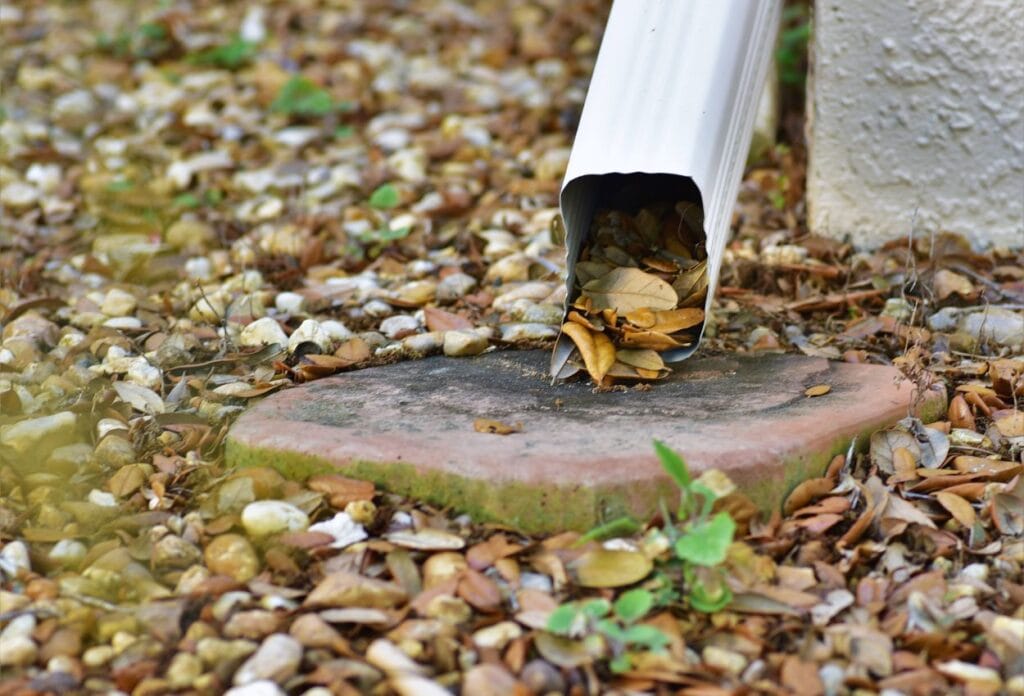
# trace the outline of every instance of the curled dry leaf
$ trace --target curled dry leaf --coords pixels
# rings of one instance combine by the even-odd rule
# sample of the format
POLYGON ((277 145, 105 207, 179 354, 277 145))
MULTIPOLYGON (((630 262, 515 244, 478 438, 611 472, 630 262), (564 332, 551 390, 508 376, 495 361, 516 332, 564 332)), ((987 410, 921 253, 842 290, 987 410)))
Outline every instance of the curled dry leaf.
POLYGON ((581 325, 574 322, 568 322, 563 327, 563 332, 570 337, 582 356, 587 372, 596 383, 600 384, 615 361, 615 349, 609 338, 602 333, 593 332, 581 325))
POLYGON ((424 551, 438 551, 462 549, 465 545, 465 540, 460 536, 443 530, 431 528, 426 528, 414 531, 406 530, 389 533, 384 538, 394 544, 406 548, 424 551))
POLYGON ((940 467, 944 462, 950 447, 949 438, 939 430, 925 427, 917 418, 909 417, 904 419, 891 429, 877 432, 872 435, 870 443, 870 455, 872 462, 883 471, 890 474, 894 473, 893 454, 896 448, 902 447, 909 451, 920 465, 928 470, 940 467))
POLYGON ((545 660, 559 667, 570 669, 589 664, 602 653, 594 645, 581 640, 575 640, 555 635, 541 630, 534 637, 534 645, 545 660))
POLYGON ((806 397, 818 397, 827 394, 831 391, 831 386, 827 384, 819 384, 807 388, 804 392, 806 397))
POLYGON ((828 494, 835 486, 835 480, 830 478, 812 478, 798 484, 786 499, 783 506, 784 513, 788 515, 808 505, 814 501, 828 494))
POLYGON ((630 348, 641 349, 649 349, 657 351, 664 351, 673 348, 683 347, 689 343, 682 343, 674 338, 665 334, 659 332, 646 330, 631 330, 627 327, 623 332, 621 340, 622 345, 630 348))
POLYGON ((482 418, 474 419, 474 431, 482 433, 505 435, 522 432, 524 426, 519 422, 510 425, 497 420, 482 418))

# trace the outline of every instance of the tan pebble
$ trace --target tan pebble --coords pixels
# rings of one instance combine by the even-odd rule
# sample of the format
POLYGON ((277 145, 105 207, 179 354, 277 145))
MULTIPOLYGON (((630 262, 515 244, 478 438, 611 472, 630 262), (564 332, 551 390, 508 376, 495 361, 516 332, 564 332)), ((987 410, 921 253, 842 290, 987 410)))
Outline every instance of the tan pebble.
POLYGON ((204 553, 204 558, 210 571, 216 574, 227 575, 240 582, 246 582, 258 574, 260 567, 260 562, 257 554, 251 543, 244 536, 237 534, 224 534, 213 539, 207 546, 204 553))
POLYGON ((91 668, 101 667, 107 663, 114 657, 115 653, 114 648, 109 645, 103 645, 90 648, 85 651, 82 656, 82 661, 85 666, 91 668))
POLYGON ((259 640, 276 631, 281 622, 281 617, 273 612, 264 610, 248 610, 234 613, 225 625, 223 631, 224 636, 228 638, 242 638, 254 640, 259 640))

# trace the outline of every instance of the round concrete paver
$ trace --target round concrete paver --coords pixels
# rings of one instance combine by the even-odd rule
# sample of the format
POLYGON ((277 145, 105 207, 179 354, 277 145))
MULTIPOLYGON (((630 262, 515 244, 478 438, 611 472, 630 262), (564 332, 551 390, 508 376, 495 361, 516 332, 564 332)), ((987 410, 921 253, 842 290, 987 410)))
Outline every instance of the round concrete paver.
POLYGON ((820 475, 833 455, 845 451, 854 436, 863 444, 870 433, 916 411, 923 415, 941 410, 941 395, 914 401, 912 384, 900 380, 894 368, 840 363, 794 355, 698 358, 679 365, 671 377, 646 389, 596 393, 586 381, 549 385, 546 351, 492 353, 472 359, 429 358, 343 374, 274 394, 243 414, 229 432, 227 459, 233 465, 271 465, 298 479, 327 469, 374 481, 385 489, 529 531, 584 529, 628 512, 642 519, 656 510, 659 497, 674 501, 673 488, 653 453, 652 440, 662 440, 682 454, 695 475, 714 467, 724 471, 763 508, 778 504, 785 492, 805 477, 820 475), (522 427, 522 431, 505 436, 474 431, 474 421, 480 417, 522 427), (820 383, 832 387, 827 395, 808 399, 804 390, 820 383))

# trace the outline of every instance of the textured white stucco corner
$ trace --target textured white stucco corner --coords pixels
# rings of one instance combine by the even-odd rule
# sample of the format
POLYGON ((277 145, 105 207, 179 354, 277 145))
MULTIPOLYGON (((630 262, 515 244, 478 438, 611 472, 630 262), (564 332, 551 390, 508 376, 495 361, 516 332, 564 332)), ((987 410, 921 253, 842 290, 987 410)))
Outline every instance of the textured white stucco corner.
POLYGON ((848 235, 856 245, 870 248, 897 237, 905 237, 913 226, 916 234, 947 230, 965 235, 976 245, 1024 246, 1024 2, 1016 0, 816 0, 808 131, 811 158, 808 174, 809 223, 813 232, 841 238, 848 235))

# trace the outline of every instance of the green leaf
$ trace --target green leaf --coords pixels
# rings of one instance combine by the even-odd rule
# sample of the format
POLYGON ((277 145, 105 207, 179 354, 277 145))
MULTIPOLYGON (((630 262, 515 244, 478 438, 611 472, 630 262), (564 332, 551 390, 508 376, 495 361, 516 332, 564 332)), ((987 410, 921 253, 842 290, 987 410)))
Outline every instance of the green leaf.
POLYGON ((611 521, 594 528, 587 532, 578 539, 574 546, 578 546, 591 541, 610 538, 630 536, 638 532, 642 529, 641 525, 628 516, 624 516, 611 521))
POLYGON ((626 634, 623 628, 614 621, 608 618, 599 620, 595 625, 595 629, 600 633, 606 636, 609 640, 620 643, 625 643, 626 634))
POLYGON ((289 79, 282 87, 270 107, 271 111, 296 116, 304 116, 311 117, 327 115, 335 109, 335 105, 329 93, 304 76, 296 75, 289 79))
POLYGON ((680 489, 687 489, 691 482, 691 477, 687 466, 681 456, 668 447, 662 442, 655 440, 654 447, 664 469, 674 480, 680 489))
POLYGON ((736 526, 731 517, 725 512, 720 512, 708 521, 695 526, 687 531, 676 543, 675 548, 676 555, 681 559, 700 566, 713 566, 721 563, 725 560, 728 548, 732 541, 736 526))
POLYGON ((613 673, 619 674, 627 672, 632 668, 632 665, 630 657, 624 653, 613 658, 609 663, 609 667, 613 673))
POLYGON ((399 195, 397 190, 391 183, 380 185, 370 196, 369 203, 372 207, 379 209, 390 209, 396 207, 399 203, 399 195))
POLYGON ((615 614, 624 622, 631 623, 645 616, 653 606, 654 598, 653 594, 647 590, 638 588, 623 593, 614 603, 615 614))
POLYGON ((569 635, 572 631, 579 612, 577 606, 573 603, 569 603, 558 606, 549 616, 547 626, 547 630, 558 635, 569 635))
POLYGON ((690 606, 701 612, 712 613, 722 610, 732 601, 733 595, 731 591, 724 582, 719 583, 718 588, 710 589, 698 582, 693 585, 688 598, 690 606))
POLYGON ((232 41, 226 44, 205 49, 188 57, 189 62, 199 65, 208 65, 235 71, 250 61, 256 54, 258 47, 256 43, 243 40, 239 37, 235 37, 232 41))
POLYGON ((152 40, 159 40, 167 37, 167 30, 163 25, 152 22, 149 22, 139 25, 139 32, 144 38, 152 40))
POLYGON ((669 639, 662 631, 654 626, 643 624, 627 627, 625 634, 625 639, 628 644, 641 646, 649 650, 660 650, 669 644, 669 639))
POLYGON ((375 250, 372 250, 371 255, 375 255, 379 254, 385 244, 405 238, 411 231, 411 227, 403 227, 392 229, 388 227, 384 227, 380 229, 368 231, 361 234, 359 239, 366 244, 376 244, 375 250))
POLYGON ((134 187, 134 182, 129 179, 115 179, 108 182, 105 187, 108 192, 123 192, 132 190, 134 187))
POLYGON ((351 137, 354 132, 354 128, 349 125, 338 125, 335 129, 333 134, 335 138, 341 139, 351 137))
POLYGON ((607 616, 610 612, 612 607, 611 603, 607 600, 602 598, 596 598, 585 601, 581 608, 581 612, 586 616, 592 619, 596 619, 607 616))
POLYGON ((190 209, 198 207, 201 203, 199 197, 192 193, 185 193, 177 196, 172 200, 175 207, 190 209))

